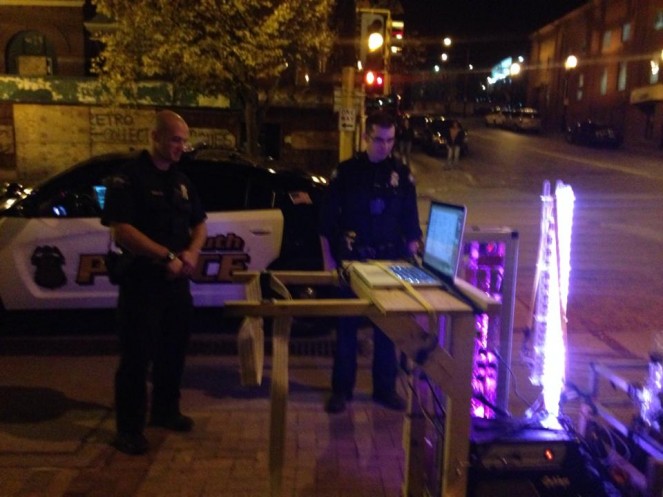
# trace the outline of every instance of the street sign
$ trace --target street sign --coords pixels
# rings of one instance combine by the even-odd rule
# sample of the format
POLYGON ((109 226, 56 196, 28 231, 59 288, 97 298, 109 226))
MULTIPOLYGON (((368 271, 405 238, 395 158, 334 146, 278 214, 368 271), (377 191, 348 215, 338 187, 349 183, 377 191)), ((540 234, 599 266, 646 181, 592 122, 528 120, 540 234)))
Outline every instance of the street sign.
MULTIPOLYGON (((344 100, 348 95, 345 94, 340 87, 334 88, 333 103, 333 112, 340 112, 340 109, 344 107, 344 100)), ((364 103, 364 92, 360 90, 356 89, 352 91, 351 100, 352 98, 352 105, 357 112, 363 107, 364 103)))
POLYGON ((339 111, 339 131, 355 131, 356 127, 356 110, 353 108, 340 108, 339 111))

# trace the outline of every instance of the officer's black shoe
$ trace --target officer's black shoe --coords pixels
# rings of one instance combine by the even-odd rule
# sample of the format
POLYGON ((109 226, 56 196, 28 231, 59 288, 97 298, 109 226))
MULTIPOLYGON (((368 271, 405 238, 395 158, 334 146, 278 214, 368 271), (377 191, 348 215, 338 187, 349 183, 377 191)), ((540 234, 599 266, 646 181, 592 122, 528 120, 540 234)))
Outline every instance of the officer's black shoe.
POLYGON ((402 398, 395 392, 390 392, 385 394, 383 393, 377 394, 373 394, 373 400, 377 403, 383 406, 396 411, 401 411, 405 410, 406 404, 403 398, 402 398))
POLYGON ((332 393, 332 394, 327 401, 325 408, 325 412, 332 414, 340 413, 344 411, 346 407, 346 403, 349 398, 345 394, 337 393, 332 393))
POLYGON ((176 432, 191 432, 194 426, 194 422, 192 418, 179 413, 174 415, 165 417, 159 416, 152 416, 149 424, 151 426, 164 428, 176 432))
POLYGON ((111 445, 119 451, 129 455, 141 455, 146 453, 149 447, 147 439, 145 438, 143 434, 135 434, 118 432, 111 445))

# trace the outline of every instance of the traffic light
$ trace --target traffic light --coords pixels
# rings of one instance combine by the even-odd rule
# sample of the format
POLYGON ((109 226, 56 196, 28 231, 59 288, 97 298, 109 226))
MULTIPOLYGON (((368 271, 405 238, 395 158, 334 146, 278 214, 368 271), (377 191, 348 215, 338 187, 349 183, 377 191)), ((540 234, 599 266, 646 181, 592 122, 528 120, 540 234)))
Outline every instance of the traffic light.
POLYGON ((387 48, 387 28, 389 17, 388 12, 379 11, 375 10, 360 10, 361 18, 360 47, 359 52, 360 60, 364 69, 377 71, 385 69, 385 51, 387 48))
POLYGON ((384 73, 370 70, 366 70, 364 77, 364 89, 365 93, 370 94, 376 94, 380 95, 384 94, 385 82, 385 78, 384 73))
POLYGON ((390 53, 390 56, 395 56, 402 55, 404 32, 404 22, 401 20, 395 20, 391 19, 390 46, 387 47, 390 53))

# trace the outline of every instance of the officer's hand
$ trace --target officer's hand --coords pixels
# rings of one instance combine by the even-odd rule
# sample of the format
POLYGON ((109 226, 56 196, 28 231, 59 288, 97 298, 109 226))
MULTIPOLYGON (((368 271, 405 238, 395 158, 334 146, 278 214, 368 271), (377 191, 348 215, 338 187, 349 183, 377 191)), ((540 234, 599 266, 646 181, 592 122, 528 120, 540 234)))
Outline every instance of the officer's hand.
POLYGON ((182 271, 182 275, 188 277, 192 275, 197 265, 198 257, 199 254, 198 251, 184 250, 179 254, 179 258, 183 264, 182 271))
POLYGON ((411 256, 415 256, 420 254, 421 244, 419 240, 413 240, 409 242, 408 243, 408 250, 411 256))
POLYGON ((175 279, 182 276, 184 264, 180 258, 176 258, 166 264, 166 278, 170 280, 175 279))

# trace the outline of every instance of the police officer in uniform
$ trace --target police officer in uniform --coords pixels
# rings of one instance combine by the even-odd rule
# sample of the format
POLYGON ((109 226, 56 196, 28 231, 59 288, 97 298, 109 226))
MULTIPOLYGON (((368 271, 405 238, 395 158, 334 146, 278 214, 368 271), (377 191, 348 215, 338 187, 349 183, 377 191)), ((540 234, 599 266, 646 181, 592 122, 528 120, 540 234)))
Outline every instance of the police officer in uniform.
MULTIPOLYGON (((387 113, 379 112, 367 116, 364 137, 367 150, 338 165, 333 175, 327 197, 321 212, 321 241, 326 270, 334 270, 342 260, 388 259, 400 259, 412 257, 418 249, 422 233, 419 225, 415 184, 409 168, 394 159, 391 154, 395 139, 395 119, 387 113)), ((357 357, 357 330, 361 320, 357 317, 341 317, 338 323, 336 348, 332 376, 332 394, 324 408, 331 413, 341 412, 352 397, 356 379, 357 357)), ((373 382, 373 400, 396 411, 404 409, 404 400, 396 393, 397 363, 396 352, 393 343, 379 328, 374 327, 373 382)), ((346 296, 351 295, 351 291, 345 288, 346 296)))
POLYGON ((152 388, 149 425, 181 432, 191 431, 194 421, 180 412, 179 397, 193 307, 188 278, 197 264, 198 254, 206 239, 205 211, 190 180, 175 167, 181 157, 189 137, 188 125, 179 115, 171 111, 161 111, 156 116, 155 126, 151 133, 152 146, 150 151, 144 150, 136 160, 125 165, 120 173, 110 180, 101 223, 110 227, 115 243, 133 257, 129 269, 120 282, 117 314, 120 348, 120 360, 115 379, 116 429, 117 434, 113 444, 120 452, 135 455, 148 451, 148 443, 143 433, 147 421, 148 405, 147 378, 151 364, 152 388))

